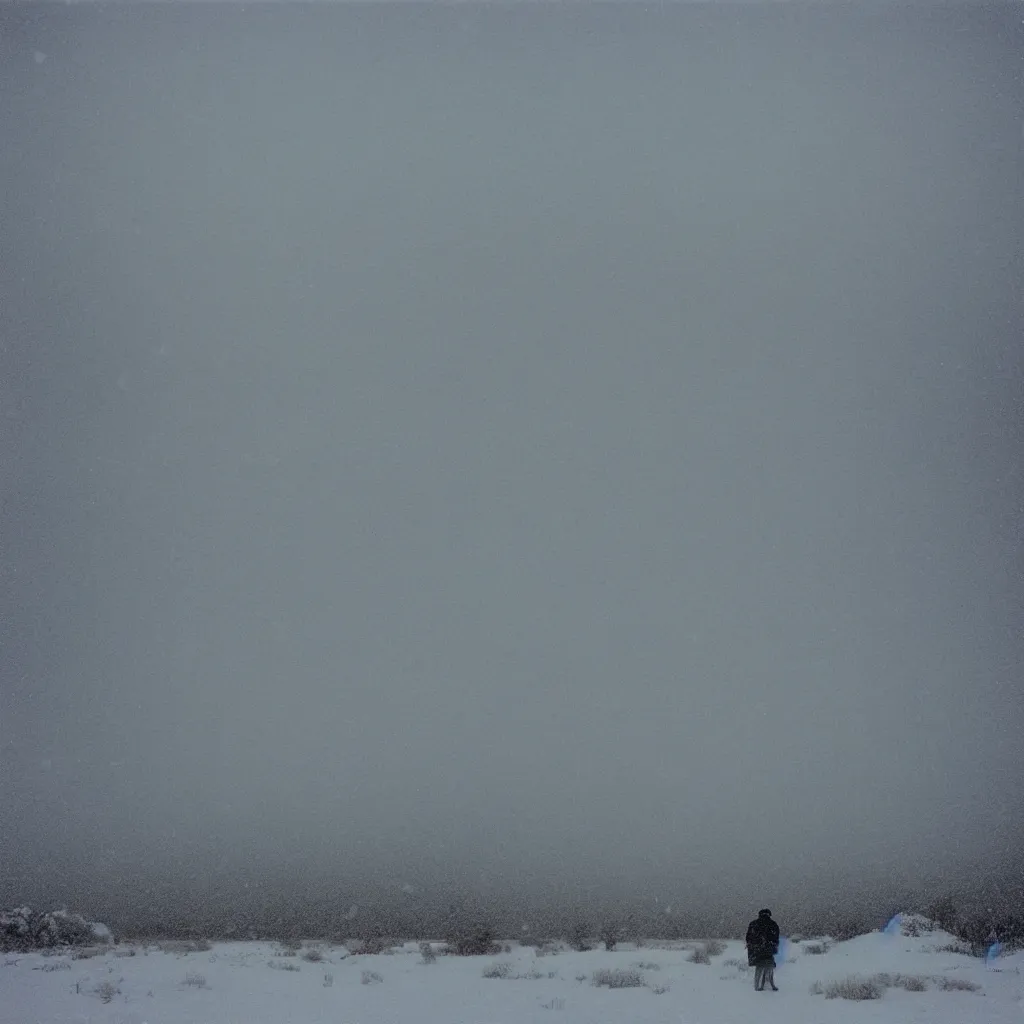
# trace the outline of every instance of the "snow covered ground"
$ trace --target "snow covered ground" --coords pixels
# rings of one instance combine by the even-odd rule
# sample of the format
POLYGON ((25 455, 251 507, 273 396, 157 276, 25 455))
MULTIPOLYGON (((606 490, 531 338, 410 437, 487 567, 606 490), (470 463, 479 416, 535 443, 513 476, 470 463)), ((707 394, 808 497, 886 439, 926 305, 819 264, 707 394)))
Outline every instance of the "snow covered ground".
POLYGON ((791 943, 776 975, 780 992, 754 992, 741 943, 732 941, 708 966, 687 962, 692 943, 537 955, 533 948, 513 946, 509 954, 487 957, 440 957, 432 964, 424 963, 416 943, 400 947, 390 954, 349 956, 343 947, 322 945, 323 963, 283 956, 281 946, 262 942, 215 943, 208 952, 162 952, 155 945, 123 944, 91 959, 73 960, 68 955, 4 954, 0 977, 0 1024, 535 1024, 735 1024, 754 1020, 768 1024, 824 1024, 846 1022, 955 1024, 1024 1023, 1024 953, 1004 956, 989 967, 981 960, 934 949, 953 941, 942 932, 912 938, 875 933, 835 945, 822 955, 809 955, 806 943, 791 943), (878 1000, 853 1002, 811 993, 811 986, 858 975, 865 978, 882 973, 923 978, 925 991, 888 987, 878 1000), (593 985, 593 974, 603 969, 640 971, 644 987, 613 989, 593 985), (975 983, 977 991, 944 990, 943 981, 975 983), (483 977, 484 969, 506 963, 508 977, 483 977), (108 1003, 96 992, 107 985, 108 1003))

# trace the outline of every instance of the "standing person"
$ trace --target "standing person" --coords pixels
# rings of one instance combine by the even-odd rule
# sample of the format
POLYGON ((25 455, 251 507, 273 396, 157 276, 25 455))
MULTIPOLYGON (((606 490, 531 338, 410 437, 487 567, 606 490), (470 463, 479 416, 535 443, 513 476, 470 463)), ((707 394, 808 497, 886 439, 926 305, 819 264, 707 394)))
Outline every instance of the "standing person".
POLYGON ((778 991, 774 981, 774 971, 776 964, 774 958, 779 949, 780 933, 778 925, 772 918, 770 909, 761 909, 757 919, 750 923, 747 930, 746 941, 749 965, 755 967, 754 988, 758 991, 763 991, 766 981, 773 991, 778 991))

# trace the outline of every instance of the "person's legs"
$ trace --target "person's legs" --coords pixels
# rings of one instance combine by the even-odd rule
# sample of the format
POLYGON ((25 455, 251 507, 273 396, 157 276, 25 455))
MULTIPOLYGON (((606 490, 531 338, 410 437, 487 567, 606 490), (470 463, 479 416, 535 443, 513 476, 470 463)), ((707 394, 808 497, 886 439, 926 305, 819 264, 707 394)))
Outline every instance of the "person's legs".
POLYGON ((754 986, 756 991, 760 991, 764 989, 765 973, 765 968, 762 962, 758 962, 755 967, 754 986))
POLYGON ((768 983, 773 991, 778 991, 777 987, 774 980, 774 967, 769 967, 766 972, 767 978, 768 983))

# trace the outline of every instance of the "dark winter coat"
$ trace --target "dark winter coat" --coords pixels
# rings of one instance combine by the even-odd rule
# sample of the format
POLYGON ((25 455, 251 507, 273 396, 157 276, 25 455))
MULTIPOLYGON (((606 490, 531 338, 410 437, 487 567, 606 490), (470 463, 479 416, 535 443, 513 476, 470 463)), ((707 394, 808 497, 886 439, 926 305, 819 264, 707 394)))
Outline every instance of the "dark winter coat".
POLYGON ((769 916, 762 915, 748 925, 746 937, 746 943, 749 963, 754 964, 760 961, 771 959, 778 952, 780 937, 780 931, 777 923, 769 916))

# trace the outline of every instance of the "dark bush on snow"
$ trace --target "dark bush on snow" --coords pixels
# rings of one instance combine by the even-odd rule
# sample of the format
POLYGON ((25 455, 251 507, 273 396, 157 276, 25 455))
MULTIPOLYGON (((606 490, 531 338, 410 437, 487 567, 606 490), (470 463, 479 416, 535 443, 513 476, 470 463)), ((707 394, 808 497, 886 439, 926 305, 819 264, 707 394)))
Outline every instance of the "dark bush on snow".
POLYGON ((493 928, 486 924, 480 924, 464 929, 455 929, 447 938, 447 944, 446 951, 451 955, 467 956, 490 955, 495 955, 502 952, 502 946, 495 941, 493 928))
POLYGON ((984 957, 991 945, 996 942, 1002 943, 1008 949, 1024 948, 1024 915, 1004 913, 995 916, 979 915, 955 919, 947 930, 956 937, 969 945, 971 954, 978 957, 984 957))
POLYGON ((79 915, 60 910, 45 913, 33 911, 27 906, 11 910, 0 911, 0 950, 7 952, 13 951, 24 952, 32 950, 66 946, 90 945, 96 941, 92 926, 79 915))
POLYGON ((570 928, 567 936, 567 940, 570 946, 575 950, 581 952, 590 951, 593 947, 590 938, 590 930, 588 924, 583 921, 577 921, 570 928))

